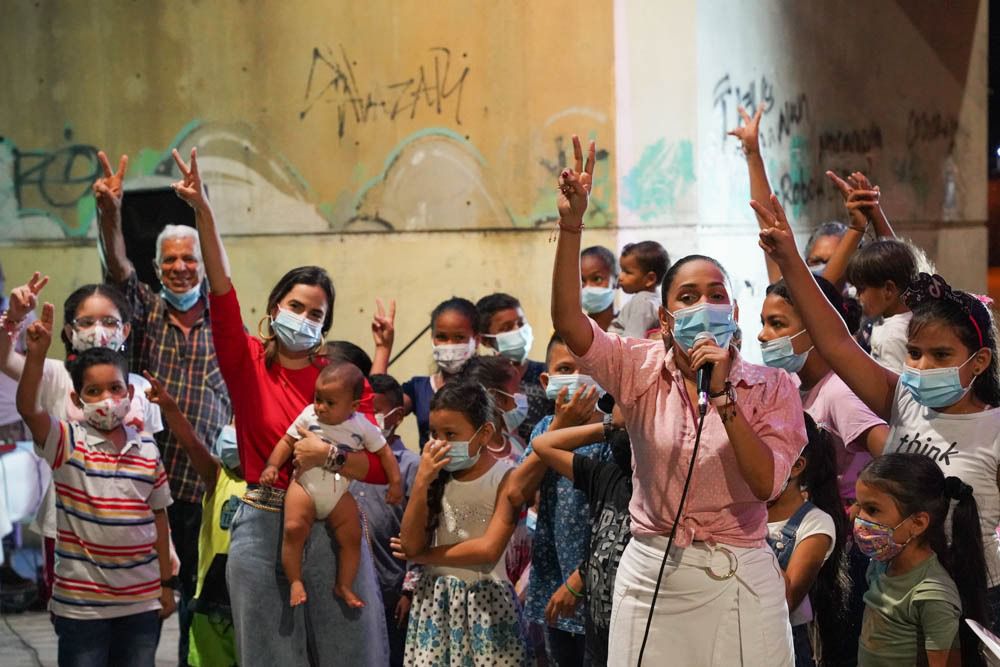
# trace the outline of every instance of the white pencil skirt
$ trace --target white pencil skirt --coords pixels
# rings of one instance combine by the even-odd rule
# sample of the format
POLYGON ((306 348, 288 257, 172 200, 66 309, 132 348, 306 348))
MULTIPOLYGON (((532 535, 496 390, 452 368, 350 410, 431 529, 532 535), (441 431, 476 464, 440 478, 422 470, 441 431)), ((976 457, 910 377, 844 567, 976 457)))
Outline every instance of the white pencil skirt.
MULTIPOLYGON (((714 550, 703 543, 695 543, 684 550, 674 546, 665 568, 642 663, 648 666, 676 665, 685 667, 732 666, 790 667, 794 664, 792 636, 785 596, 784 579, 773 553, 768 547, 744 548, 718 546, 714 550), (726 577, 734 567, 736 573, 726 577)), ((623 553, 616 577, 610 630, 609 665, 615 667, 636 667, 657 576, 667 541, 666 537, 633 537, 623 553)))

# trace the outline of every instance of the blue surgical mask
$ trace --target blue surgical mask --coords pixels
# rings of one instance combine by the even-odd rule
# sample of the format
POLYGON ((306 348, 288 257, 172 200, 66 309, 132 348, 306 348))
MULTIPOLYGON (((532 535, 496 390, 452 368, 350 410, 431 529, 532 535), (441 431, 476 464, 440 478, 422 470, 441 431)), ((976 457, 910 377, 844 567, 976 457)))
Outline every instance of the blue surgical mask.
POLYGON ((474 456, 469 456, 469 448, 471 443, 479 432, 482 427, 473 434, 469 441, 449 441, 450 448, 446 456, 451 460, 443 467, 449 472, 455 472, 467 469, 475 465, 479 460, 482 449, 481 447, 474 456))
POLYGON ((322 342, 322 324, 318 323, 284 309, 279 308, 277 317, 271 320, 271 329, 289 352, 302 352, 316 347, 322 342))
POLYGON ((550 375, 546 387, 546 395, 548 399, 555 401, 561 389, 566 388, 566 401, 570 400, 577 392, 580 387, 588 388, 591 386, 597 387, 598 397, 603 396, 606 392, 595 382, 591 376, 580 374, 573 374, 571 375, 550 375))
POLYGON ((505 426, 508 432, 513 432, 517 430, 527 417, 528 409, 528 401, 525 394, 519 393, 512 395, 502 391, 498 390, 496 392, 512 398, 515 402, 515 406, 511 409, 502 412, 505 426))
POLYGON ((905 366, 899 380, 918 403, 925 407, 934 409, 946 407, 954 404, 964 397, 972 387, 972 383, 967 387, 962 386, 959 372, 961 368, 974 358, 975 354, 958 366, 952 367, 922 370, 905 366))
POLYGON ((500 355, 512 361, 516 364, 522 364, 527 358, 533 343, 533 331, 528 323, 518 329, 494 335, 484 334, 486 337, 490 337, 496 340, 497 349, 500 355))
POLYGON ((821 263, 809 266, 809 269, 812 274, 816 276, 822 276, 825 271, 827 266, 826 262, 821 263))
POLYGON ((171 291, 165 287, 161 289, 160 294, 163 299, 175 309, 181 312, 186 312, 193 308, 200 298, 201 294, 201 283, 187 291, 182 293, 178 293, 171 291))
POLYGON ((700 303, 700 304, 670 313, 674 320, 673 338, 686 352, 693 347, 697 334, 707 332, 714 336, 719 347, 724 348, 728 347, 737 328, 737 324, 734 318, 734 306, 729 304, 700 303))
POLYGON ((588 286, 581 289, 581 301, 583 310, 589 314, 595 314, 603 312, 609 308, 614 302, 615 296, 615 289, 610 287, 600 287, 588 286))
POLYGON ((221 429, 212 449, 212 453, 220 459, 223 465, 229 470, 236 470, 240 465, 240 460, 237 446, 236 431, 234 425, 226 425, 221 429))
POLYGON ((766 366, 785 370, 790 373, 798 373, 804 365, 812 348, 798 354, 794 353, 792 340, 806 332, 803 330, 791 336, 783 336, 760 344, 763 361, 766 366))

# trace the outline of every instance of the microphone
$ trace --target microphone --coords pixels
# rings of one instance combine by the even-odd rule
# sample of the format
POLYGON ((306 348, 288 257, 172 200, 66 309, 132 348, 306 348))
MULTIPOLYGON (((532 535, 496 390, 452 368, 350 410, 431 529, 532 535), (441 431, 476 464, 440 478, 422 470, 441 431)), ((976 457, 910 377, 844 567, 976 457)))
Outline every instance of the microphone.
MULTIPOLYGON (((711 375, 714 367, 714 363, 706 363, 701 366, 697 372, 698 400, 698 407, 699 415, 703 417, 706 415, 709 403, 710 393, 710 385, 711 375)), ((703 331, 696 335, 694 341, 696 343, 701 340, 710 340, 717 343, 717 339, 711 332, 703 331)))

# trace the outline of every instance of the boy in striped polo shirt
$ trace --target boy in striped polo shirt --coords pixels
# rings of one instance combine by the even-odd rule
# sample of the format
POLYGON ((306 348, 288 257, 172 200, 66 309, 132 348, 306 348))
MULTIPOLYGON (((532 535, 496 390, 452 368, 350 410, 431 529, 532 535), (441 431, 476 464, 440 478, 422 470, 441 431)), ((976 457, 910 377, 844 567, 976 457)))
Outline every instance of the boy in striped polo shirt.
POLYGON ((17 408, 32 433, 38 453, 51 465, 57 500, 57 529, 55 577, 50 606, 55 619, 60 665, 154 665, 160 618, 171 614, 175 606, 172 588, 167 587, 171 574, 168 521, 165 510, 171 501, 165 473, 154 439, 121 424, 129 409, 132 389, 125 380, 129 371, 123 354, 99 347, 81 353, 71 369, 74 391, 70 398, 84 410, 85 424, 58 420, 36 407, 44 361, 52 336, 53 306, 45 303, 41 318, 28 328, 25 366, 17 394, 17 408))

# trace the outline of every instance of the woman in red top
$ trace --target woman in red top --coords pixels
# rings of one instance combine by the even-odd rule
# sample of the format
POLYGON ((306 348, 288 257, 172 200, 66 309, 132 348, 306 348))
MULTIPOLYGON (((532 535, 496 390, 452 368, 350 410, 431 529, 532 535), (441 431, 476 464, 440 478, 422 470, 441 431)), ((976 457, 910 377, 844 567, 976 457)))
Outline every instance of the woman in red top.
MULTIPOLYGON (((328 274, 315 265, 293 269, 280 279, 269 296, 266 313, 255 338, 244 331, 239 303, 231 282, 229 264, 198 174, 196 151, 192 150, 190 167, 173 151, 184 179, 173 186, 178 195, 194 208, 205 268, 210 288, 210 312, 218 363, 232 400, 241 464, 249 489, 232 520, 227 575, 240 665, 297 665, 309 663, 328 665, 384 665, 387 661, 384 620, 380 604, 350 611, 332 596, 336 559, 322 523, 317 523, 307 546, 302 578, 310 593, 308 603, 294 609, 288 607, 289 585, 279 564, 282 498, 290 480, 291 465, 283 469, 274 487, 260 487, 258 482, 272 449, 304 407, 312 401, 316 379, 325 360, 315 357, 332 322, 334 291, 328 274)), ((311 434, 296 444, 295 465, 301 470, 319 466, 370 483, 385 483, 385 476, 376 458, 366 452, 343 455, 311 434)), ((354 590, 364 599, 377 599, 377 585, 369 551, 365 548, 354 590)))

